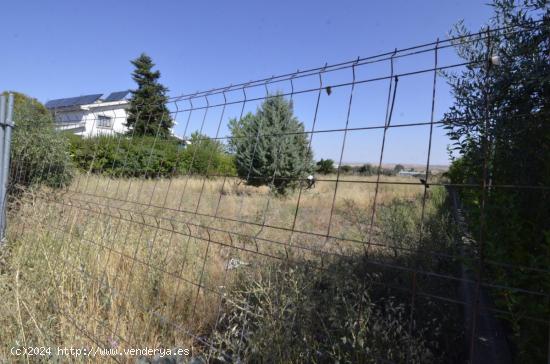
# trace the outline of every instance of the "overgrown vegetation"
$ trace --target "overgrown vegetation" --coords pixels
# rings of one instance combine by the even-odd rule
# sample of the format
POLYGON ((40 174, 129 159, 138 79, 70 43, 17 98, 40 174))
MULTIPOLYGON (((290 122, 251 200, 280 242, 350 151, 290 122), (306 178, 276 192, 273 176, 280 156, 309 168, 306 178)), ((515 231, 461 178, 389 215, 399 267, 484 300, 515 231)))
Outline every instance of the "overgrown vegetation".
POLYGON ((186 145, 174 138, 163 140, 150 136, 133 137, 117 136, 100 136, 92 138, 83 138, 76 136, 70 136, 71 144, 71 155, 77 168, 83 172, 92 173, 98 173, 113 177, 140 177, 144 178, 173 177, 190 174, 209 175, 235 175, 235 170, 233 157, 226 153, 223 145, 215 140, 211 140, 195 132, 190 139, 191 144, 186 145))
POLYGON ((11 162, 10 181, 20 187, 27 187, 39 184, 43 184, 53 187, 59 187, 69 184, 73 176, 73 171, 69 151, 69 144, 66 137, 55 131, 51 114, 40 102, 23 94, 14 92, 14 121, 16 126, 13 130, 11 150, 11 162))
MULTIPOLYGON (((381 278, 366 271, 364 262, 343 259, 334 262, 325 270, 318 270, 303 262, 270 265, 260 272, 257 277, 245 276, 239 280, 243 283, 231 293, 227 301, 227 311, 221 320, 216 339, 221 347, 225 348, 226 362, 240 362, 315 363, 378 363, 383 360, 399 363, 424 363, 437 362, 437 353, 432 351, 434 343, 428 342, 424 335, 426 330, 440 330, 439 322, 432 322, 433 326, 417 329, 412 335, 409 330, 409 309, 402 299, 389 295, 378 296, 373 283, 381 278)), ((220 359, 224 359, 223 355, 218 355, 220 359)))
MULTIPOLYGON (((228 293, 223 314, 216 327, 215 342, 223 350, 215 355, 222 362, 363 363, 377 363, 387 361, 398 363, 422 363, 461 362, 463 342, 460 306, 418 295, 415 307, 411 313, 411 294, 408 290, 411 278, 410 273, 371 263, 384 262, 427 271, 456 274, 458 264, 423 254, 427 250, 445 251, 450 254, 455 237, 446 210, 444 190, 436 190, 429 198, 421 237, 420 198, 405 200, 397 199, 382 208, 380 226, 382 236, 378 242, 386 244, 388 249, 378 249, 367 258, 363 255, 335 256, 323 267, 300 260, 271 263, 260 270, 245 271, 237 281, 237 287, 228 293)), ((456 288, 447 282, 443 284, 417 277, 423 292, 456 299, 456 288)), ((361 216, 349 221, 363 233, 368 213, 349 200, 340 212, 346 217, 361 216)))
MULTIPOLYGON (((173 211, 197 210, 206 214, 218 213, 228 219, 215 221, 218 228, 252 236, 257 233, 256 225, 232 223, 232 219, 256 220, 264 211, 268 195, 272 199, 266 217, 273 226, 287 227, 294 217, 296 190, 287 196, 273 196, 267 187, 240 185, 238 191, 230 188, 230 179, 193 177, 151 180, 141 179, 113 179, 93 174, 78 174, 70 188, 71 194, 58 193, 46 188, 29 192, 18 198, 18 209, 10 210, 9 249, 4 249, 0 271, 0 292, 5 299, 0 304, 0 340, 3 344, 0 357, 9 358, 9 347, 20 344, 29 346, 90 345, 88 338, 82 335, 81 329, 108 345, 129 346, 121 337, 152 347, 201 345, 174 327, 179 327, 223 341, 228 340, 227 349, 236 342, 227 323, 231 319, 243 333, 263 333, 244 337, 251 346, 242 352, 257 358, 263 354, 250 351, 273 343, 266 352, 275 355, 275 349, 294 338, 280 358, 295 357, 295 362, 330 361, 334 358, 363 359, 372 353, 404 362, 407 355, 417 361, 452 361, 458 346, 452 322, 460 323, 451 307, 417 294, 411 322, 411 292, 397 289, 382 289, 385 285, 410 288, 411 275, 372 264, 372 259, 411 265, 421 258, 425 269, 452 269, 452 265, 428 259, 414 239, 406 246, 414 249, 399 249, 396 257, 392 249, 373 248, 368 261, 364 260, 362 246, 327 244, 326 251, 350 256, 325 261, 325 270, 319 270, 319 258, 298 247, 316 247, 319 237, 305 236, 296 241, 289 264, 280 265, 262 260, 263 255, 277 256, 286 261, 286 256, 279 246, 234 235, 211 233, 210 237, 196 224, 204 224, 204 219, 194 214, 173 211), (265 313, 261 322, 255 316, 244 321, 245 315, 228 301, 247 298, 249 312, 265 313), (248 264, 235 270, 225 270, 230 259, 237 259, 248 264), (218 292, 226 293, 222 316, 217 318, 221 296, 218 292), (186 282, 200 282, 208 290, 197 291, 197 286, 186 282), (310 345, 322 352, 321 356, 306 347, 310 345), (306 341, 299 339, 298 334, 306 335, 306 341), (129 202, 120 206, 120 198, 129 202), (274 318, 282 318, 278 326, 274 318)), ((365 238, 364 222, 370 215, 368 205, 345 203, 352 200, 364 203, 373 192, 374 184, 343 184, 337 199, 332 233, 343 238, 365 238), (360 218, 354 221, 352 211, 360 218)), ((388 214, 397 219, 403 214, 415 215, 404 234, 412 234, 418 229, 419 185, 385 184, 379 187, 379 207, 388 208, 388 214), (407 212, 392 214, 394 202, 407 212)), ((317 213, 298 214, 296 226, 303 230, 320 233, 327 226, 333 190, 329 185, 321 185, 314 190, 302 192, 303 203, 317 213)), ((426 232, 425 245, 436 240, 433 231, 448 239, 446 225, 431 218, 441 203, 440 195, 431 194, 425 221, 435 223, 426 232)), ((435 280, 419 278, 418 282, 423 292, 449 296, 454 292, 445 280, 440 288, 435 280)), ((284 231, 272 230, 270 238, 286 242, 288 235, 284 231)), ((438 238, 439 249, 447 249, 447 240, 438 238)), ((398 177, 383 177, 383 181, 403 181, 398 177)), ((387 235, 387 245, 398 234, 387 235)), ((391 225, 392 217, 379 223, 391 225)), ((195 346, 195 356, 202 352, 195 346)))
POLYGON ((114 177, 141 177, 145 178, 156 177, 166 177, 178 174, 183 168, 183 151, 179 147, 178 140, 163 140, 150 136, 127 138, 123 136, 100 136, 92 138, 83 138, 76 136, 71 136, 71 155, 77 168, 84 172, 93 173, 99 173, 114 177))
MULTIPOLYGON (((454 105, 445 117, 448 134, 454 142, 453 152, 458 154, 449 173, 453 183, 470 183, 494 187, 483 192, 479 189, 462 189, 462 198, 470 214, 470 221, 477 237, 486 242, 482 253, 488 260, 505 263, 519 268, 511 269, 489 265, 485 272, 491 281, 501 285, 539 292, 550 292, 550 276, 547 272, 529 268, 549 269, 550 263, 550 192, 535 187, 550 185, 550 112, 550 83, 547 78, 550 73, 550 9, 548 0, 527 0, 518 5, 512 0, 497 0, 493 2, 495 14, 490 23, 492 29, 501 29, 475 42, 455 45, 459 55, 472 64, 459 74, 448 75, 455 99, 454 105), (519 187, 509 188, 498 187, 503 185, 519 187)), ((549 318, 550 306, 546 298, 510 290, 495 296, 498 306, 511 314, 505 316, 511 324, 518 362, 543 362, 547 356, 548 330, 547 325, 539 325, 526 318, 549 318)), ((460 23, 455 30, 455 35, 466 36, 471 33, 460 23)))

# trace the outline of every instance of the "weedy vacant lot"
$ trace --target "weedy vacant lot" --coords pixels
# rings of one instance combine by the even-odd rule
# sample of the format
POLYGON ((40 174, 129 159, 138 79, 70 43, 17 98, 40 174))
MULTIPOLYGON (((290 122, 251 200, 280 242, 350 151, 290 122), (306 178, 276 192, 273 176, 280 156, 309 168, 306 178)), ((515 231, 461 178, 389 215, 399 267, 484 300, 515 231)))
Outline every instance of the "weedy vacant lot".
MULTIPOLYGON (((287 362, 350 360, 376 360, 381 357, 420 362, 433 361, 445 354, 442 346, 453 345, 459 335, 454 328, 443 339, 440 331, 457 311, 429 301, 418 301, 414 319, 409 308, 411 294, 386 291, 391 284, 410 286, 410 276, 400 271, 389 272, 382 264, 414 265, 420 269, 454 269, 420 252, 451 250, 452 238, 444 212, 445 191, 429 188, 422 220, 423 185, 410 184, 415 178, 382 177, 376 193, 376 177, 344 176, 338 183, 320 180, 314 189, 296 190, 285 195, 272 194, 267 188, 247 186, 235 178, 115 179, 82 174, 63 192, 43 189, 21 191, 10 210, 9 248, 2 258, 0 318, 5 321, 0 326, 1 358, 9 358, 9 348, 17 344, 30 346, 193 347, 194 353, 228 361, 228 357, 259 361, 274 357, 287 362), (228 349, 224 354, 210 350, 205 341, 228 349), (370 226, 376 194, 375 223, 370 226), (396 350, 394 340, 403 342, 396 350), (424 310, 434 317, 422 317, 424 310)), ((435 282, 428 288, 454 295, 452 288, 438 287, 435 282)))

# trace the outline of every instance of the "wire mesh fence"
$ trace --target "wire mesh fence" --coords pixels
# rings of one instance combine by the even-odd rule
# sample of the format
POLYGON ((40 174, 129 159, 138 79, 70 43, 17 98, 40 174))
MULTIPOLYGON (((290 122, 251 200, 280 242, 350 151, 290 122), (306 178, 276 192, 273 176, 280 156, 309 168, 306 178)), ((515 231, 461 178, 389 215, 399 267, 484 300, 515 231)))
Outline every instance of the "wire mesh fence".
MULTIPOLYGON (((333 351, 353 352, 343 360, 359 362, 423 362, 442 360, 509 360, 508 346, 498 318, 508 318, 521 327, 536 327, 548 335, 550 317, 542 315, 511 316, 511 312, 493 302, 494 296, 519 295, 542 307, 548 305, 549 293, 535 284, 507 284, 493 280, 490 271, 520 271, 549 277, 548 267, 494 259, 485 252, 484 221, 492 211, 483 210, 485 201, 494 190, 546 197, 550 186, 491 182, 491 164, 482 163, 482 179, 472 175, 468 182, 452 184, 445 174, 446 142, 444 126, 452 122, 479 122, 486 125, 495 118, 488 103, 485 114, 457 121, 443 116, 450 105, 448 74, 468 69, 499 72, 490 44, 493 37, 531 31, 541 25, 537 24, 498 29, 415 46, 373 56, 170 98, 164 118, 176 123, 174 135, 163 136, 160 129, 145 138, 122 128, 128 117, 128 103, 116 108, 103 104, 54 110, 56 124, 37 122, 41 115, 19 115, 14 137, 20 146, 12 151, 8 236, 14 247, 10 255, 19 257, 14 288, 18 315, 16 331, 22 345, 97 348, 95 360, 124 362, 135 359, 128 355, 98 355, 133 348, 187 348, 189 357, 206 362, 262 361, 259 353, 286 341, 303 342, 299 356, 303 362, 331 362, 338 354, 333 351), (233 132, 240 121, 258 114, 268 100, 278 100, 292 109, 303 128, 290 128, 295 116, 285 118, 280 131, 257 124, 253 135, 233 132), (307 168, 289 174, 288 163, 310 165, 312 157, 335 160, 335 168, 324 175, 307 168), (456 57, 455 47, 475 43, 487 47, 486 57, 465 61, 456 57), (466 218, 458 197, 465 192, 480 193, 480 213, 466 218), (352 340, 335 321, 347 322, 342 309, 352 304, 352 340), (269 174, 262 173, 260 151, 272 145, 269 174), (289 163, 285 149, 302 143, 304 152, 289 163), (233 168, 237 148, 248 144, 241 168, 233 168), (388 339, 374 348, 360 341, 372 335, 388 339), (369 299, 352 301, 345 284, 353 291, 361 288, 369 299), (415 171, 402 171, 394 165, 403 161, 415 161, 415 171), (302 338, 308 324, 319 330, 315 337, 302 338), (35 291, 37 310, 23 297, 35 291), (47 142, 47 153, 35 148, 38 140, 47 142), (382 332, 367 325, 367 318, 376 321, 382 332), (470 224, 478 225, 475 238, 468 232, 470 224), (330 307, 314 303, 318 294, 330 307), (44 321, 41 311, 55 313, 44 321), (287 338, 269 336, 281 330, 287 338), (336 318, 319 311, 336 311, 336 318), (56 138, 61 132, 71 143, 56 138), (339 277, 338 285, 330 282, 331 277, 339 277)), ((135 119, 159 126, 144 106, 136 105, 135 119)), ((294 346, 286 346, 290 356, 294 346)))

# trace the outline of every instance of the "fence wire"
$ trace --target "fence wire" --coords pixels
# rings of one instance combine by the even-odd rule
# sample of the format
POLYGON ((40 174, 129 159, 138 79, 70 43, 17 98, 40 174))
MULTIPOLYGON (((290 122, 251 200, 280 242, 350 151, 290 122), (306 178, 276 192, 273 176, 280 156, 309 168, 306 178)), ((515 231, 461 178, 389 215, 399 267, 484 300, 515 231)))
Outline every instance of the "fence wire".
MULTIPOLYGON (((8 238, 25 242, 30 254, 36 254, 47 268, 48 278, 38 283, 28 271, 17 272, 17 278, 29 289, 43 293, 62 319, 56 324, 70 332, 75 346, 96 346, 106 349, 129 347, 188 347, 207 362, 237 362, 241 352, 230 352, 215 332, 227 328, 228 307, 240 309, 243 322, 253 322, 255 313, 232 294, 242 279, 253 279, 261 269, 276 264, 304 264, 311 268, 310 275, 332 270, 332 265, 358 259, 368 270, 368 285, 406 299, 409 337, 413 337, 435 304, 460 313, 464 350, 471 359, 485 350, 483 326, 488 317, 508 317, 510 312, 494 305, 489 298, 515 293, 543 305, 549 303, 550 293, 525 286, 509 286, 492 281, 484 270, 521 271, 550 275, 548 267, 491 260, 485 254, 483 229, 475 238, 470 235, 458 197, 461 191, 482 191, 479 224, 482 230, 489 211, 483 210, 487 193, 497 189, 545 194, 550 185, 490 184, 490 166, 484 162, 482 179, 461 184, 451 183, 434 161, 434 153, 441 153, 442 126, 450 122, 442 117, 448 102, 445 73, 478 68, 491 72, 491 55, 469 63, 454 57, 455 46, 474 43, 489 44, 495 34, 531 31, 537 24, 499 29, 410 47, 368 57, 169 98, 165 118, 175 121, 177 138, 167 142, 160 129, 146 140, 132 132, 118 133, 98 123, 104 112, 91 110, 87 124, 81 120, 81 110, 54 110, 57 130, 65 133, 92 125, 93 135, 83 135, 89 146, 86 169, 71 167, 73 181, 55 181, 48 187, 29 189, 29 159, 33 151, 31 145, 12 155, 8 238), (223 147, 241 137, 230 134, 230 119, 241 120, 267 100, 280 97, 291 102, 305 130, 262 133, 261 126, 251 141, 251 161, 260 145, 271 140, 282 142, 302 134, 315 156, 331 157, 337 163, 333 174, 316 174, 313 189, 307 175, 256 175, 251 164, 245 174, 215 169, 217 155, 213 149, 205 156, 200 146, 216 143, 223 147), (393 242, 382 225, 395 198, 415 211, 415 235, 393 242), (432 201, 438 190, 444 190, 454 204, 446 205, 454 222, 438 244, 428 244, 432 201), (411 144, 423 151, 418 176, 386 176, 390 158, 407 158, 411 144), (283 195, 255 185, 260 181, 295 183, 296 188, 283 195), (371 174, 359 172, 359 165, 346 172, 342 167, 353 159, 372 162, 371 174), (175 164, 156 156, 168 143, 177 143, 175 164), (113 160, 103 164, 102 139, 96 135, 110 135, 113 160), (133 169, 138 151, 143 159, 132 177, 120 172, 133 169), (205 162, 205 173, 197 173, 194 165, 205 162), (178 164, 188 148, 185 164, 178 164)), ((44 181, 60 173, 58 163, 45 156, 40 163, 32 166, 44 181)), ((52 125, 36 123, 31 115, 15 126, 20 133, 42 133, 52 125)), ((550 327, 549 317, 523 316, 523 324, 550 327)), ((137 120, 154 123, 145 106, 138 106, 137 120)), ((235 339, 240 351, 249 339, 244 328, 235 339)), ((112 123, 126 122, 127 112, 111 115, 112 123)), ((399 344, 410 347, 405 361, 413 361, 414 341, 399 344)), ((36 323, 36 330, 45 336, 44 342, 56 342, 36 323)), ((373 354, 379 362, 397 362, 390 358, 373 354)), ((126 362, 126 357, 110 356, 107 360, 126 362)), ((404 222, 392 221, 396 233, 404 222)), ((486 124, 490 117, 487 113, 478 118, 486 124)), ((84 153, 76 148, 71 154, 84 153)))

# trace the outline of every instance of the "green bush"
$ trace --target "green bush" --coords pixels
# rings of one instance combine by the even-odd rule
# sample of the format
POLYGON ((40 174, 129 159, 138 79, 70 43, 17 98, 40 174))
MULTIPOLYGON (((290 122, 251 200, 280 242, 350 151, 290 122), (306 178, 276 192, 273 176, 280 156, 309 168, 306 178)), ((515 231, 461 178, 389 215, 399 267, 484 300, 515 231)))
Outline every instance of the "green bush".
POLYGON ((358 168, 358 173, 362 175, 366 175, 368 176, 372 175, 376 173, 376 168, 374 167, 370 164, 365 164, 358 168))
MULTIPOLYGON (((368 163, 358 167, 352 168, 352 173, 356 173, 360 175, 367 176, 378 175, 378 166, 374 166, 368 163)), ((394 169, 380 167, 380 174, 386 176, 390 176, 397 175, 401 169, 397 168, 403 166, 397 165, 394 169)), ((342 166, 343 168, 347 166, 342 166)))
POLYGON ((19 93, 14 94, 14 121, 16 126, 13 130, 11 150, 10 184, 27 187, 32 185, 43 184, 53 187, 60 187, 68 184, 72 180, 73 172, 69 152, 69 144, 67 139, 62 133, 55 131, 52 116, 44 106, 36 100, 19 93))
POLYGON ((211 176, 236 176, 236 169, 235 160, 233 156, 228 154, 225 150, 225 146, 217 140, 211 139, 204 135, 196 132, 191 135, 190 144, 186 147, 183 158, 186 171, 190 171, 190 173, 211 176))
POLYGON ((331 159, 320 159, 316 164, 317 168, 317 172, 323 174, 327 174, 334 173, 335 171, 334 165, 334 161, 331 159))
POLYGON ((141 177, 145 178, 166 177, 191 174, 208 175, 235 175, 234 159, 224 151, 222 144, 195 133, 192 137, 190 145, 185 146, 179 141, 175 139, 162 140, 151 136, 128 137, 123 135, 113 136, 101 136, 93 138, 81 138, 77 136, 71 136, 71 154, 75 164, 81 171, 89 173, 99 173, 114 177, 141 177))
POLYGON ((397 174, 401 171, 405 169, 405 167, 404 166, 400 164, 396 164, 393 169, 394 173, 397 174))
POLYGON ((344 174, 348 174, 352 172, 353 170, 353 168, 351 166, 347 165, 343 165, 339 167, 340 172, 344 174))
POLYGON ((75 135, 71 139, 71 155, 76 166, 84 172, 93 173, 99 173, 114 177, 165 177, 177 174, 183 167, 183 150, 176 140, 160 140, 152 136, 130 137, 120 135, 118 136, 100 136, 92 138, 81 138, 75 135))

